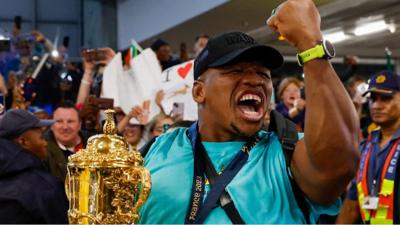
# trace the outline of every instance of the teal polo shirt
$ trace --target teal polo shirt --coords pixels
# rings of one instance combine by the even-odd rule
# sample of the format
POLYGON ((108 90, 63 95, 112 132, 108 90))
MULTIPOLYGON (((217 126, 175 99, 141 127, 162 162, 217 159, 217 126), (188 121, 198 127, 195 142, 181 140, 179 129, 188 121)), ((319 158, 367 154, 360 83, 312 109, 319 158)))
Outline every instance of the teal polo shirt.
MULTIPOLYGON (((286 168, 285 157, 278 138, 275 133, 260 131, 261 140, 251 151, 248 160, 231 182, 227 186, 226 190, 230 195, 242 219, 248 224, 261 224, 284 223, 289 224, 306 222, 294 196, 286 168)), ((141 218, 139 223, 146 224, 184 224, 191 197, 194 164, 192 148, 190 141, 186 134, 187 128, 180 128, 159 137, 152 146, 145 158, 145 167, 150 171, 152 182, 152 188, 149 198, 141 210, 141 218)), ((202 142, 217 172, 223 170, 240 150, 244 142, 202 142)), ((336 215, 340 208, 340 200, 329 206, 321 206, 306 200, 310 206, 310 222, 315 223, 320 214, 336 215)), ((205 221, 206 224, 231 224, 230 220, 222 208, 216 207, 211 212, 205 221)), ((211 189, 206 185, 206 195, 211 189)))

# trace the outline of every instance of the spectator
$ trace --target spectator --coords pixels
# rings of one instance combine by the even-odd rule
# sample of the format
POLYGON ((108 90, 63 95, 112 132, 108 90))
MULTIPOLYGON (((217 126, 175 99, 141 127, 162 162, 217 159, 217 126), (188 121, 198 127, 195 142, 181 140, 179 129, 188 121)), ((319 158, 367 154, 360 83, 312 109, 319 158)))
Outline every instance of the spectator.
POLYGON ((36 78, 32 82, 33 87, 37 95, 35 96, 33 104, 40 107, 46 107, 50 106, 53 108, 59 104, 61 100, 62 96, 62 90, 60 89, 61 77, 59 74, 62 70, 62 65, 58 64, 50 63, 50 62, 45 64, 36 78))
MULTIPOLYGON (((34 114, 34 116, 37 118, 41 120, 45 120, 50 119, 49 113, 45 111, 45 110, 38 107, 33 107, 29 110, 34 114)), ((41 127, 42 131, 44 132, 50 127, 48 126, 45 126, 41 127)))
POLYGON ((297 78, 289 77, 282 80, 278 88, 278 95, 281 101, 281 102, 277 104, 276 109, 279 112, 287 118, 294 122, 297 126, 298 131, 304 131, 305 108, 306 104, 305 100, 301 98, 301 87, 302 89, 301 83, 297 78))
POLYGON ((147 154, 150 147, 160 135, 167 132, 171 132, 176 129, 182 127, 188 127, 194 122, 192 121, 185 121, 181 120, 174 123, 172 118, 162 113, 160 113, 150 121, 146 128, 148 128, 148 134, 146 139, 148 140, 145 144, 145 145, 140 148, 139 151, 143 157, 147 154))
POLYGON ((361 117, 362 112, 363 108, 364 100, 365 98, 361 96, 365 90, 363 92, 362 90, 362 86, 366 86, 367 85, 365 80, 363 77, 356 75, 355 75, 348 80, 346 87, 357 111, 359 116, 361 117))
MULTIPOLYGON (((31 103, 31 101, 26 101, 24 97, 24 92, 21 86, 15 86, 12 90, 11 95, 10 95, 12 100, 10 109, 11 108, 14 109, 22 109, 27 110, 31 103)), ((34 98, 34 93, 33 96, 34 98)))
POLYGON ((186 43, 184 42, 183 41, 180 45, 180 57, 179 57, 182 62, 185 62, 189 60, 189 55, 187 49, 186 43))
POLYGON ((393 196, 398 196, 399 192, 399 183, 398 166, 399 162, 398 158, 400 150, 400 77, 392 72, 386 71, 382 71, 371 77, 367 93, 370 93, 369 104, 371 115, 373 122, 380 126, 380 129, 375 130, 360 144, 361 160, 357 177, 352 181, 351 186, 337 222, 341 224, 359 223, 374 224, 398 224, 400 221, 399 205, 395 202, 399 201, 393 196))
MULTIPOLYGON (((10 47, 4 50, 8 50, 6 51, 1 51, 0 54, 0 73, 3 74, 6 81, 8 80, 8 75, 10 71, 15 71, 19 70, 20 64, 19 56, 17 50, 16 51, 15 39, 15 35, 18 35, 21 29, 21 23, 20 25, 21 18, 20 16, 16 16, 15 18, 14 16, 14 23, 13 25, 12 32, 8 38, 10 38, 10 47)), ((1 35, 5 35, 4 30, 1 34, 1 35)))
MULTIPOLYGON (((35 30, 31 32, 31 36, 32 35, 36 45, 40 45, 43 47, 40 52, 35 52, 32 54, 37 55, 41 55, 45 52, 51 53, 50 52, 55 49, 54 48, 53 43, 43 35, 44 34, 37 30, 35 30)), ((41 49, 36 46, 35 50, 37 49, 41 49)))
POLYGON ((122 132, 122 136, 124 137, 128 144, 130 150, 137 150, 143 146, 145 144, 143 139, 144 129, 144 125, 138 124, 134 124, 130 123, 128 124, 127 124, 122 132))
POLYGON ((29 40, 29 52, 20 58, 21 64, 19 73, 21 73, 19 80, 22 85, 30 85, 29 89, 36 94, 32 100, 28 91, 27 96, 24 96, 26 100, 31 102, 34 105, 42 107, 53 107, 57 105, 62 97, 62 88, 60 88, 61 79, 59 74, 63 67, 62 63, 57 62, 53 56, 47 59, 45 64, 41 67, 40 71, 35 78, 31 77, 45 53, 49 53, 54 50, 54 45, 39 31, 35 30, 16 38, 23 40, 29 40))
POLYGON ((2 74, 0 74, 0 93, 4 95, 4 96, 7 95, 8 91, 6 84, 6 83, 2 74))
POLYGON ((61 102, 65 101, 69 101, 76 102, 82 77, 82 73, 77 63, 76 63, 68 61, 65 64, 64 69, 61 71, 60 76, 60 81, 59 88, 61 92, 61 102))
POLYGON ((343 61, 344 65, 347 65, 347 67, 344 73, 339 75, 340 80, 344 83, 348 82, 351 77, 357 72, 358 68, 359 59, 357 56, 351 55, 346 55, 343 61))
POLYGON ((126 115, 122 109, 121 107, 114 107, 115 112, 115 116, 117 124, 123 119, 126 115))
MULTIPOLYGON (((132 108, 132 110, 120 121, 119 122, 117 127, 118 131, 118 132, 122 134, 125 128, 130 122, 132 118, 136 119, 141 125, 146 125, 147 131, 148 129, 147 135, 142 136, 145 140, 149 140, 153 138, 157 137, 168 130, 169 126, 173 124, 174 122, 171 117, 166 115, 163 113, 161 113, 156 116, 150 121, 148 121, 148 116, 145 115, 149 114, 145 112, 144 108, 139 106, 136 106, 132 108)), ((143 146, 141 143, 139 148, 143 146)))
POLYGON ((125 138, 129 145, 130 149, 138 149, 142 147, 145 143, 143 138, 144 136, 144 125, 146 121, 141 120, 142 108, 137 106, 133 108, 132 109, 132 110, 120 120, 119 119, 117 127, 118 133, 120 133, 125 138), (138 119, 139 123, 140 124, 132 123, 130 122, 132 118, 138 119))
POLYGON ((51 122, 37 119, 33 114, 23 110, 8 110, 0 122, 0 187, 0 219, 1 223, 12 224, 64 224, 68 223, 67 215, 68 205, 68 201, 64 189, 64 185, 56 178, 46 172, 41 161, 46 157, 46 141, 43 137, 40 127, 50 125, 51 122))
POLYGON ((174 122, 171 117, 167 116, 163 114, 159 114, 151 120, 148 126, 149 128, 149 139, 152 139, 153 137, 157 137, 166 132, 169 128, 174 122))
POLYGON ((93 94, 97 97, 99 97, 101 92, 102 76, 105 66, 115 57, 115 52, 111 48, 105 47, 107 48, 102 48, 96 50, 101 52, 104 57, 98 61, 93 61, 93 59, 88 58, 87 55, 82 55, 84 73, 82 78, 80 84, 78 95, 76 103, 78 108, 81 109, 87 98, 89 94, 93 94))
POLYGON ((41 119, 50 119, 50 115, 45 110, 38 107, 34 107, 33 114, 34 114, 36 118, 41 119))
POLYGON ((81 132, 81 122, 78 111, 72 102, 65 102, 57 106, 53 114, 53 118, 55 122, 45 134, 45 137, 48 142, 47 151, 49 152, 45 162, 51 174, 59 178, 64 182, 66 177, 68 156, 69 156, 80 150, 86 146, 86 142, 89 136, 88 132, 81 132))
POLYGON ((16 102, 18 98, 19 100, 22 96, 20 84, 18 81, 17 75, 14 71, 10 71, 9 75, 8 76, 8 80, 6 85, 7 89, 6 102, 6 108, 8 109, 15 108, 16 102))
POLYGON ((124 128, 129 122, 132 118, 134 118, 140 123, 138 124, 147 125, 145 124, 149 123, 149 101, 144 101, 142 105, 143 106, 138 106, 138 105, 132 108, 130 112, 118 123, 118 131, 121 133, 124 128))
POLYGON ((372 121, 370 115, 368 103, 366 97, 361 95, 365 92, 365 91, 368 85, 363 77, 356 75, 355 75, 348 80, 347 84, 347 88, 351 98, 355 107, 360 120, 361 136, 362 137, 367 137, 370 132, 376 128, 376 124, 372 123, 372 121))
POLYGON ((164 70, 175 65, 182 63, 182 62, 180 59, 174 58, 171 56, 171 52, 170 45, 165 41, 161 39, 158 39, 151 44, 151 48, 155 53, 159 61, 162 68, 162 70, 164 70))
MULTIPOLYGON (((152 192, 142 209, 139 223, 192 224, 208 223, 217 224, 229 224, 238 220, 232 218, 241 217, 242 223, 304 223, 309 219, 310 223, 315 223, 319 214, 336 214, 339 209, 338 197, 355 174, 358 161, 357 144, 358 123, 353 105, 330 63, 326 58, 313 58, 304 64, 306 87, 309 94, 307 116, 314 119, 307 120, 306 129, 310 130, 297 144, 292 158, 287 165, 282 148, 275 133, 268 133, 260 130, 264 123, 264 117, 270 102, 272 86, 270 70, 279 67, 283 62, 283 58, 279 52, 273 48, 257 44, 253 38, 241 32, 230 32, 210 39, 207 45, 194 62, 194 75, 193 98, 198 104, 198 121, 190 129, 180 128, 158 137, 150 148, 145 158, 145 165, 149 170, 152 177, 152 192), (290 178, 309 200, 305 202, 310 214, 303 214, 295 200, 290 178), (228 217, 224 210, 225 202, 231 202, 230 207, 236 209, 236 216, 228 217)), ((285 1, 267 23, 275 31, 279 31, 299 52, 312 51, 323 37, 320 28, 320 16, 312 0, 285 1)), ((333 54, 326 49, 325 54, 333 54)))
MULTIPOLYGON (((348 79, 349 80, 345 83, 347 84, 346 87, 349 93, 350 97, 352 97, 356 96, 357 92, 357 87, 362 84, 366 83, 366 80, 362 77, 358 75, 355 75, 348 79)), ((354 102, 354 99, 353 100, 354 102)))
POLYGON ((209 39, 209 36, 205 34, 200 34, 196 37, 193 51, 194 51, 194 55, 196 58, 199 54, 205 47, 206 46, 209 39))

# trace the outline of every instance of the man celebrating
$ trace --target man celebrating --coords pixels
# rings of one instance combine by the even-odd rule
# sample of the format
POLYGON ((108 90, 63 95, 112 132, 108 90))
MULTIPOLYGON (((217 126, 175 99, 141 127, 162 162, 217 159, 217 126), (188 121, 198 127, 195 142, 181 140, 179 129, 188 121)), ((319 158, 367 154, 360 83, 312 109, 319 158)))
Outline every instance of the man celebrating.
POLYGON ((361 218, 364 223, 379 224, 400 224, 398 203, 399 197, 395 190, 400 190, 394 185, 398 185, 398 160, 400 153, 400 77, 389 71, 382 71, 371 77, 369 84, 369 90, 365 93, 370 93, 369 101, 369 105, 372 121, 380 127, 372 132, 367 139, 362 142, 360 146, 361 154, 361 161, 357 176, 353 181, 342 210, 337 220, 338 223, 359 223, 361 218))
POLYGON ((253 38, 241 32, 226 33, 209 40, 207 45, 195 60, 194 67, 193 99, 198 103, 199 121, 188 129, 177 129, 158 138, 150 149, 145 158, 145 165, 150 171, 152 178, 152 190, 148 200, 142 209, 140 223, 166 223, 170 224, 185 223, 212 223, 216 224, 243 223, 315 223, 319 214, 334 214, 338 212, 339 204, 336 200, 356 172, 358 159, 357 148, 357 138, 358 126, 356 113, 350 99, 327 58, 334 55, 333 49, 327 49, 327 42, 321 45, 320 16, 312 0, 288 0, 280 6, 276 12, 268 21, 268 26, 279 33, 298 49, 301 62, 304 66, 306 88, 307 108, 305 130, 305 137, 297 143, 290 165, 286 164, 282 147, 275 133, 261 131, 265 115, 269 107, 272 88, 270 70, 279 67, 283 62, 283 58, 279 52, 273 48, 257 44, 253 38), (310 214, 304 214, 297 204, 291 184, 292 178, 307 198, 306 204, 310 214), (318 50, 318 54, 306 54, 318 50), (325 55, 321 58, 312 56, 325 55))
POLYGON ((43 166, 41 161, 46 157, 46 142, 42 135, 41 127, 50 125, 51 121, 39 120, 32 114, 26 111, 17 109, 18 110, 8 110, 0 122, 0 219, 1 223, 31 224, 41 224, 48 223, 57 224, 68 223, 67 217, 68 203, 62 182, 48 173, 43 166))

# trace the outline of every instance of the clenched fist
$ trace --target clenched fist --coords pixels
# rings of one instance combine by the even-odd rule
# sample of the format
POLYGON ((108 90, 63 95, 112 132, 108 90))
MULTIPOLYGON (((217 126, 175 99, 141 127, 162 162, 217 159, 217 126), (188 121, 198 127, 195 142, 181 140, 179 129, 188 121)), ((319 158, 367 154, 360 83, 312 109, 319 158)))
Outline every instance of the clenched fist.
POLYGON ((310 48, 314 47, 318 41, 322 40, 322 34, 320 28, 320 23, 321 21, 319 13, 315 5, 312 0, 287 0, 275 9, 273 15, 267 20, 267 24, 273 31, 277 32, 284 37, 301 52, 310 48))

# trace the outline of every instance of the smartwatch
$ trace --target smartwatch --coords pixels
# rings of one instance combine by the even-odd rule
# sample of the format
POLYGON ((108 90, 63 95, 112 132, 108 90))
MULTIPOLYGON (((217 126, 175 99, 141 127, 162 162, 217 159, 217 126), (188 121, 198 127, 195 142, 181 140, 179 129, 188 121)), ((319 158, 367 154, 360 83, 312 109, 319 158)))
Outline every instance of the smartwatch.
POLYGON ((327 40, 321 40, 323 41, 318 41, 318 44, 314 47, 312 48, 297 54, 297 60, 299 65, 302 66, 307 62, 318 58, 330 59, 334 57, 335 57, 335 49, 332 43, 327 40))

